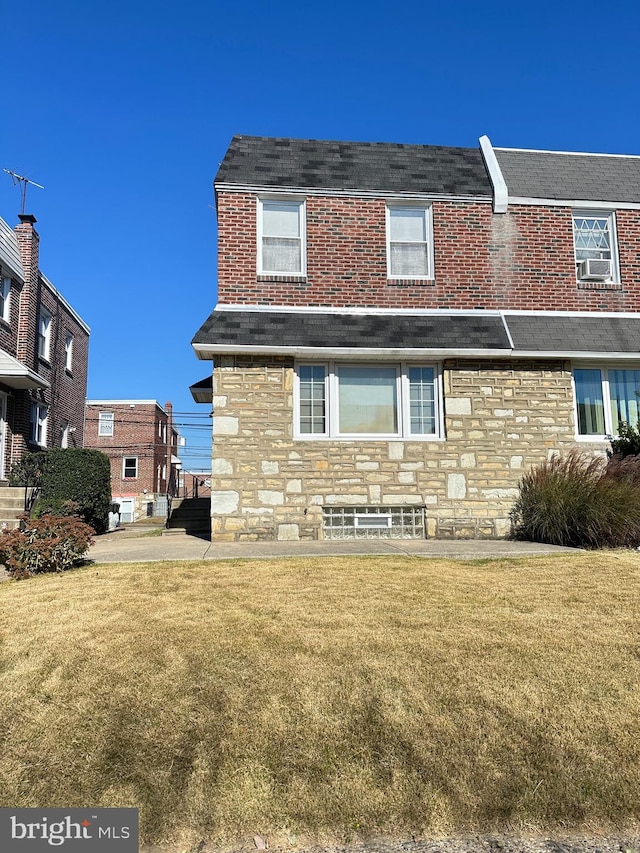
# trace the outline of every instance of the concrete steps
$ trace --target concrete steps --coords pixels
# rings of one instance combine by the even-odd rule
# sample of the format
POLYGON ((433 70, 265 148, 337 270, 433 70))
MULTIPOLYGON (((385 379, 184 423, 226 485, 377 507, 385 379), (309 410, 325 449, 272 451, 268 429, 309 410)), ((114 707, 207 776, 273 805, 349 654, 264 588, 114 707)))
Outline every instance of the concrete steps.
POLYGON ((169 535, 183 533, 194 535, 210 534, 210 517, 211 509, 210 498, 173 498, 171 506, 171 512, 162 535, 169 535))
POLYGON ((18 517, 24 513, 25 492, 23 487, 0 486, 0 530, 7 529, 14 529, 18 527, 18 517))

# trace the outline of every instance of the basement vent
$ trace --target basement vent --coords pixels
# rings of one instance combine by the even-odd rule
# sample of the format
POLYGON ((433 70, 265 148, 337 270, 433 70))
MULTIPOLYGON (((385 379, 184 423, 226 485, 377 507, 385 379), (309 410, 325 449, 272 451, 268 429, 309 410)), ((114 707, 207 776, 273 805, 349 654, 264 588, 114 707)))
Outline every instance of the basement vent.
POLYGON ((332 540, 361 539, 425 539, 423 507, 405 506, 373 506, 365 507, 323 507, 323 524, 324 538, 332 540))

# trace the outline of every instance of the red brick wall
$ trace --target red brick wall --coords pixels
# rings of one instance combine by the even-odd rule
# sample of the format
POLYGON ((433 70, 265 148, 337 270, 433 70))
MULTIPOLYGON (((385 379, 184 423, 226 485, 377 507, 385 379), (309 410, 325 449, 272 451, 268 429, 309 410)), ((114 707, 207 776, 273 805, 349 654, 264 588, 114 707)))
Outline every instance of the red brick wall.
POLYGON ((630 311, 640 310, 640 211, 618 211, 616 216, 622 286, 576 282, 571 207, 511 206, 507 214, 494 214, 489 204, 447 201, 433 202, 434 258, 435 280, 431 282, 399 282, 387 279, 384 199, 368 199, 315 196, 306 198, 307 277, 257 276, 257 195, 225 192, 218 195, 218 225, 219 239, 218 284, 219 302, 229 304, 321 305, 400 308, 507 309, 630 311))
MULTIPOLYGON (((157 465, 166 465, 167 477, 170 469, 170 461, 167 456, 170 451, 168 416, 160 407, 152 403, 123 403, 87 404, 85 424, 85 446, 101 450, 110 457, 113 495, 129 495, 140 494, 146 489, 149 494, 157 493, 157 465), (114 425, 113 436, 98 436, 99 412, 114 412, 114 425), (122 478, 124 457, 138 457, 138 473, 136 479, 122 478), (166 425, 168 447, 163 440, 165 433, 159 436, 158 423, 166 425)), ((165 493, 167 486, 166 479, 161 479, 160 493, 165 493)))

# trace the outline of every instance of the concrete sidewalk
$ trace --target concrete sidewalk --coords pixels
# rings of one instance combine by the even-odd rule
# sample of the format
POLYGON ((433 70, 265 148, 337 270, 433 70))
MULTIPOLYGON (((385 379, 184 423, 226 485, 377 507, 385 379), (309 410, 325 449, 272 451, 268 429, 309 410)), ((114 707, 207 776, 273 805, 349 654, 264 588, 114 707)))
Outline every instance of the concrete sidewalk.
POLYGON ((306 557, 398 554, 425 558, 478 559, 533 556, 565 552, 572 553, 575 549, 533 543, 498 540, 384 540, 280 542, 276 541, 244 542, 211 542, 187 534, 153 535, 135 534, 129 527, 116 532, 97 537, 87 556, 97 563, 144 562, 187 560, 219 560, 287 557, 306 557))

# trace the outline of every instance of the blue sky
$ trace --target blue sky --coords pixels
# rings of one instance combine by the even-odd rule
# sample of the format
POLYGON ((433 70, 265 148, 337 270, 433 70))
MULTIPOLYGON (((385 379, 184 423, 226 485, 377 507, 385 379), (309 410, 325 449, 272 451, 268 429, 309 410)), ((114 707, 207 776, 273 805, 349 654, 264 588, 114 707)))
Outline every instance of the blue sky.
MULTIPOLYGON (((207 375, 211 363, 196 360, 189 341, 216 304, 216 232, 212 180, 233 134, 475 146, 483 133, 499 146, 640 154, 640 7, 637 3, 545 2, 535 3, 406 0, 401 4, 327 0, 321 3, 261 2, 114 0, 103 4, 76 0, 31 0, 2 8, 4 127, 0 144, 0 165, 46 186, 28 190, 27 211, 36 215, 41 239, 41 268, 92 328, 88 393, 91 398, 150 398, 173 403, 181 422, 187 440, 186 467, 207 465, 210 445, 207 409, 194 403, 187 386, 207 375)), ((13 226, 20 208, 20 193, 0 172, 0 215, 13 226)))

